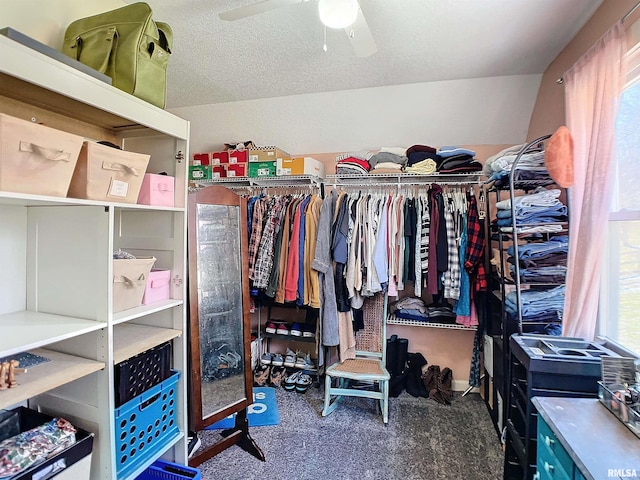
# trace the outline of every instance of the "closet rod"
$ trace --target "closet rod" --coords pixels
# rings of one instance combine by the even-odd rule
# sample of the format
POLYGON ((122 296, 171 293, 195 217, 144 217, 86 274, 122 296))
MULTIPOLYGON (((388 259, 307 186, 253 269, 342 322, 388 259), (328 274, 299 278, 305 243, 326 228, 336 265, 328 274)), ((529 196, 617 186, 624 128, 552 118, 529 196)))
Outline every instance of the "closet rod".
POLYGON ((622 17, 621 21, 624 23, 627 18, 631 15, 632 15, 635 10, 639 7, 640 7, 640 2, 636 3, 634 7, 633 7, 622 17))
MULTIPOLYGON (((621 22, 624 23, 628 17, 630 17, 640 6, 640 2, 638 2, 621 18, 621 22)), ((564 78, 562 77, 558 77, 560 78, 556 79, 556 83, 560 85, 564 84, 564 78)))
POLYGON ((439 182, 435 181, 426 183, 422 182, 378 182, 368 185, 364 185, 353 183, 331 183, 330 185, 336 188, 344 188, 369 189, 379 187, 390 187, 407 186, 411 187, 416 186, 430 187, 432 184, 452 186, 461 186, 476 185, 481 186, 483 182, 477 181, 469 181, 439 182))

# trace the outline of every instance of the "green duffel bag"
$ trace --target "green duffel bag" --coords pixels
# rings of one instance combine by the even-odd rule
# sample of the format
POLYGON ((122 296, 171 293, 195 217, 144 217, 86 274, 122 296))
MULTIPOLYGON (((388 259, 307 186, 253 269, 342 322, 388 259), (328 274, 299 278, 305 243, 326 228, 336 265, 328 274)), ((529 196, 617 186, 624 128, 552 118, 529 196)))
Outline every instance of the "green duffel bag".
POLYGON ((164 109, 166 98, 166 71, 171 51, 173 36, 172 30, 168 24, 152 21, 152 11, 148 4, 139 2, 121 8, 74 21, 66 29, 63 47, 63 53, 98 71, 111 77, 114 86, 154 105, 164 109))

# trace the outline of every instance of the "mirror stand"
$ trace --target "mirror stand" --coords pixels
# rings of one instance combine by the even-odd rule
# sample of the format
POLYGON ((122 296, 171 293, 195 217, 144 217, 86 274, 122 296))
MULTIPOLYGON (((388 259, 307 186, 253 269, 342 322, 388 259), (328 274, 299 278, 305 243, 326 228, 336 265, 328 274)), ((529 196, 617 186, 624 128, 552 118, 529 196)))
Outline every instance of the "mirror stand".
POLYGON ((235 427, 220 431, 222 439, 198 452, 189 461, 189 465, 197 466, 233 445, 237 445, 264 462, 265 456, 249 434, 247 409, 253 402, 253 376, 251 368, 249 303, 247 207, 246 200, 228 189, 220 186, 210 186, 189 194, 188 213, 189 311, 190 389, 191 425, 194 430, 200 431, 235 413, 235 427))

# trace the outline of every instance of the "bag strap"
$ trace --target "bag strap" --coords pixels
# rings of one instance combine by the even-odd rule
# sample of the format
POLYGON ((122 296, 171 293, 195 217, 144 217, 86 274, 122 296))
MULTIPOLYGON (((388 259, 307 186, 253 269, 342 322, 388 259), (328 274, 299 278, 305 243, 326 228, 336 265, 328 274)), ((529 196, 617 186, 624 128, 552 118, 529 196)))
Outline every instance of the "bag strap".
MULTIPOLYGON (((109 60, 113 51, 117 49, 118 34, 116 26, 110 26, 103 32, 105 33, 104 38, 105 42, 109 42, 111 46, 106 52, 105 56, 102 60, 102 62, 96 70, 102 73, 106 72, 109 60)), ((75 60, 80 61, 83 45, 83 39, 81 35, 78 35, 71 46, 71 48, 76 50, 75 55, 75 60)))
POLYGON ((171 27, 167 24, 163 22, 155 22, 159 33, 159 46, 164 49, 167 53, 171 54, 172 42, 173 33, 171 27))

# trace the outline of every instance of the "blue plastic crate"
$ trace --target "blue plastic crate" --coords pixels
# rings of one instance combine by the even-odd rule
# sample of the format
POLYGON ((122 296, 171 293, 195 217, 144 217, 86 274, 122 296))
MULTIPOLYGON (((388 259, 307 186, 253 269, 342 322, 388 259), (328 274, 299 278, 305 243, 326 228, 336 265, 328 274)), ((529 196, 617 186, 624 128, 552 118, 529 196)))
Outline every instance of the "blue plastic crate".
POLYGON ((197 469, 162 460, 157 460, 139 476, 138 476, 136 480, 153 480, 157 479, 166 480, 201 480, 202 478, 201 472, 197 469))
POLYGON ((166 448, 166 444, 172 439, 180 434, 177 419, 177 384, 180 377, 180 371, 173 371, 172 375, 166 380, 131 400, 115 410, 116 454, 116 470, 119 478, 126 477, 143 463, 159 455, 166 448))

